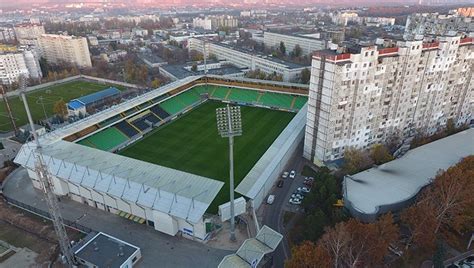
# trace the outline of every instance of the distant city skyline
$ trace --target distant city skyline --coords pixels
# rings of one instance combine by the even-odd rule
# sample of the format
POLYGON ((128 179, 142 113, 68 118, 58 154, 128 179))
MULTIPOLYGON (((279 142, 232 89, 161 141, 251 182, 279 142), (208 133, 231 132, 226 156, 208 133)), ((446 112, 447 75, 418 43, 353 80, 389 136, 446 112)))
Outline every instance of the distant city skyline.
POLYGON ((117 4, 132 5, 162 6, 174 7, 195 6, 232 6, 237 7, 254 6, 277 5, 294 5, 298 6, 320 4, 318 5, 344 6, 353 7, 357 5, 375 6, 391 4, 395 5, 406 4, 438 5, 447 4, 451 5, 472 3, 472 1, 466 0, 344 0, 335 2, 330 0, 266 0, 262 1, 250 0, 234 0, 230 1, 216 0, 159 0, 134 0, 130 1, 120 0, 42 0, 19 0, 14 2, 8 1, 0 2, 0 8, 13 8, 38 7, 38 5, 52 5, 57 4, 61 5, 72 4, 104 4, 115 5, 117 4))

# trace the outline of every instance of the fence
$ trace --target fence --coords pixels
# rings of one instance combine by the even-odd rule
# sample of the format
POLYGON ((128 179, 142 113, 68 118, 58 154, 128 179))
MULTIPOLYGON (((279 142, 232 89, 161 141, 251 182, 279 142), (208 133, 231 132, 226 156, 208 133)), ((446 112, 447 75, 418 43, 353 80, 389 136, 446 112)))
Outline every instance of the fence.
MULTIPOLYGON (((26 211, 44 218, 48 220, 51 220, 49 212, 42 210, 11 198, 6 196, 4 196, 4 197, 8 203, 26 211)), ((76 222, 71 221, 63 218, 64 225, 68 227, 78 231, 82 233, 87 234, 93 231, 92 229, 84 226, 76 222)))

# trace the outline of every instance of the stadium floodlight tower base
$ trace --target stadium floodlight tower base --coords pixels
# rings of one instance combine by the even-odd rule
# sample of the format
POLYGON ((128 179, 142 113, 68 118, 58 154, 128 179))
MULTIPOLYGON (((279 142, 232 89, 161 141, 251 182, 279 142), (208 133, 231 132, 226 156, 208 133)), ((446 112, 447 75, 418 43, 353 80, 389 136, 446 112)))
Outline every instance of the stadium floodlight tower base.
POLYGON ((221 108, 216 109, 217 127, 219 133, 223 138, 228 137, 229 141, 229 156, 230 168, 229 172, 230 196, 230 224, 231 222, 230 238, 231 242, 236 240, 235 233, 235 223, 234 200, 234 173, 233 152, 234 136, 242 136, 242 127, 240 106, 233 106, 231 107, 228 103, 227 107, 221 108))

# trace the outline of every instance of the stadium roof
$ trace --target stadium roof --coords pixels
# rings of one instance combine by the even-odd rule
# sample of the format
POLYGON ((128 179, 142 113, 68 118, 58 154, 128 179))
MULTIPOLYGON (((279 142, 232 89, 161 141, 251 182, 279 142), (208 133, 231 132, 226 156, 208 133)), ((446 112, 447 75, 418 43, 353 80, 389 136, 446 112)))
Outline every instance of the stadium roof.
POLYGON ((307 104, 305 104, 272 144, 240 183, 236 189, 237 192, 249 198, 254 199, 262 188, 262 186, 266 183, 267 179, 275 169, 275 166, 280 165, 280 161, 287 152, 292 143, 305 127, 306 121, 307 104))
POLYGON ((380 213, 384 213, 388 211, 400 209, 404 202, 409 200, 414 197, 425 186, 430 183, 440 169, 444 170, 457 163, 464 157, 474 154, 474 130, 472 128, 439 140, 411 150, 401 158, 392 161, 374 168, 349 176, 344 179, 344 201, 351 211, 356 211, 362 219, 368 215, 373 218, 380 213))
POLYGON ((284 236, 265 225, 258 231, 258 232, 256 237, 247 239, 244 242, 240 247, 235 254, 231 254, 224 257, 218 267, 221 268, 244 268, 257 267, 259 263, 266 253, 267 254, 273 252, 281 241, 284 236))
POLYGON ((110 87, 108 88, 100 91, 71 100, 68 105, 72 108, 76 107, 79 108, 79 107, 94 103, 103 99, 109 97, 119 94, 120 94, 120 90, 114 87, 110 87))
MULTIPOLYGON (((60 140, 41 149, 42 155, 49 168, 50 173, 66 180, 75 185, 80 185, 113 196, 187 220, 194 223, 199 221, 222 187, 224 183, 219 181, 134 159, 65 141, 60 140)), ((34 144, 30 143, 23 146, 15 159, 15 162, 31 169, 35 167, 37 151, 34 144)))

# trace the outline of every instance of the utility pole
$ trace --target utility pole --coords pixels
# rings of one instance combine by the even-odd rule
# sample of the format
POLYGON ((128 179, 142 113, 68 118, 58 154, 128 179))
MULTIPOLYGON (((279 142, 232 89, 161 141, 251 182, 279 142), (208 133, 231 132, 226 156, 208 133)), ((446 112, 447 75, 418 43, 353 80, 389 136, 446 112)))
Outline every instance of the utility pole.
POLYGON ((0 85, 0 88, 5 105, 8 116, 10 120, 15 133, 16 134, 18 133, 18 129, 16 125, 15 119, 13 116, 10 105, 9 104, 8 99, 6 95, 5 89, 4 89, 3 85, 0 85))
POLYGON ((54 193, 54 186, 47 167, 43 158, 41 145, 38 137, 27 101, 25 93, 25 83, 24 77, 20 77, 20 92, 25 108, 33 136, 36 143, 36 154, 35 171, 37 176, 41 183, 51 219, 56 233, 61 251, 69 267, 72 267, 73 263, 73 258, 71 252, 69 240, 64 225, 56 195, 54 193))
POLYGON ((231 222, 230 239, 231 241, 235 241, 235 222, 234 199, 234 167, 233 154, 234 136, 242 136, 242 127, 240 106, 232 106, 232 108, 229 104, 224 108, 220 108, 216 109, 217 125, 218 131, 221 137, 228 137, 229 141, 229 162, 230 166, 229 170, 230 188, 230 224, 231 222))

